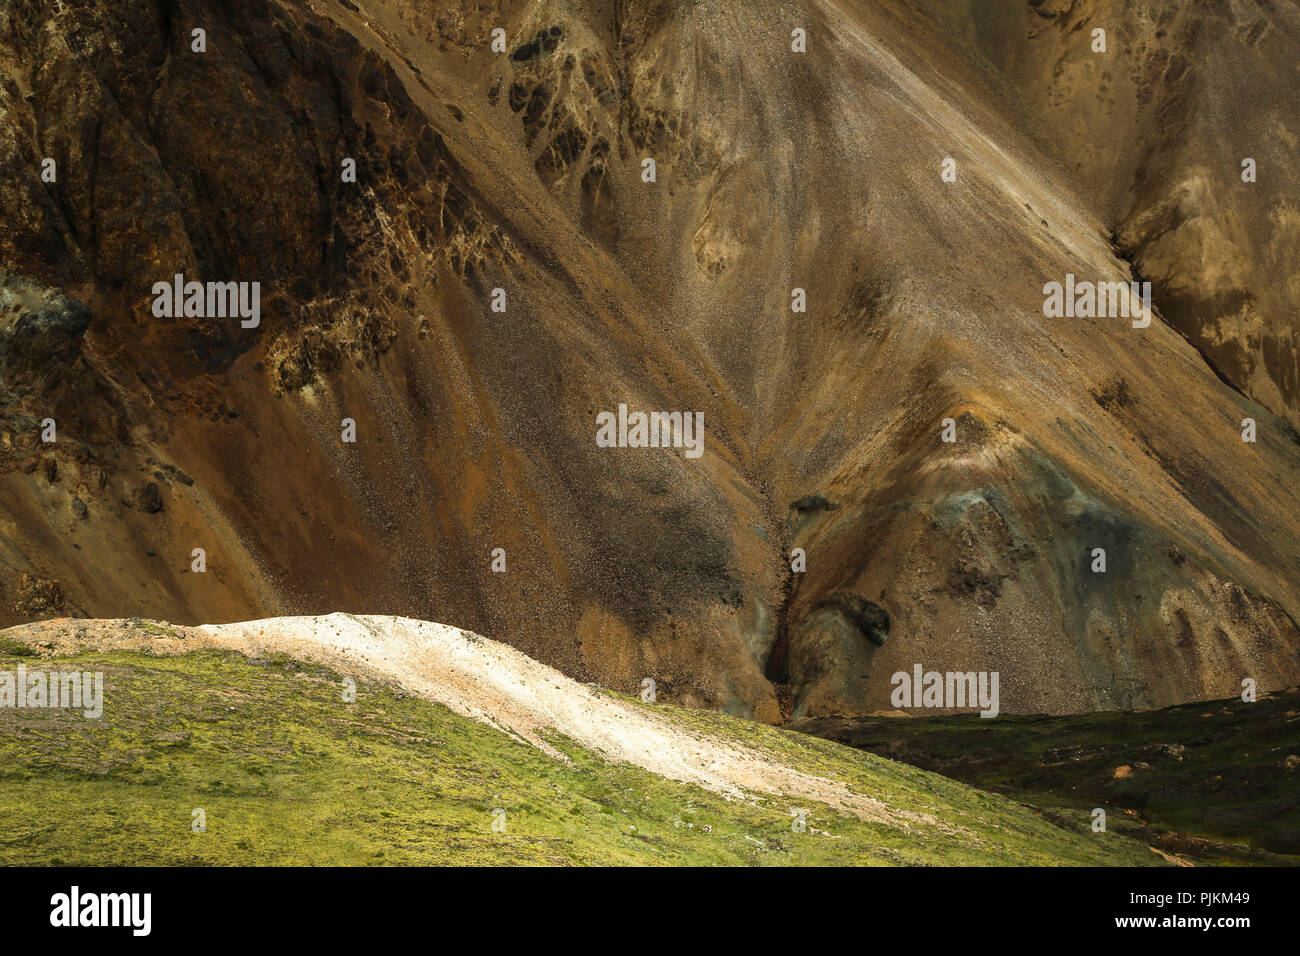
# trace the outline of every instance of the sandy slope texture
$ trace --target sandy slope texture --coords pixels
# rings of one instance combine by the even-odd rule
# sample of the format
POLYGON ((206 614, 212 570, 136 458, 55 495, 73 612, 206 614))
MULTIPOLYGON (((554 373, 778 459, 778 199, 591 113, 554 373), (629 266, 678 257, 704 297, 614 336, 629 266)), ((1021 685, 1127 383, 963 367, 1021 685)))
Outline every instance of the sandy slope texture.
POLYGON ((1006 714, 1138 709, 1235 695, 1247 676, 1269 691, 1300 681, 1300 433, 1215 374, 1281 414, 1294 389, 1295 231, 1284 152, 1294 139, 1295 15, 1258 4, 1046 2, 799 2, 275 0, 262 4, 96 2, 0 5, 0 126, 0 297, 0 626, 53 616, 166 618, 191 624, 344 611, 446 621, 504 642, 574 678, 632 693, 650 675, 666 701, 770 721, 887 708, 896 671, 998 670, 1006 714), (150 288, 174 274, 262 282, 262 325, 154 317, 150 288), (1042 286, 1070 274, 1102 281, 1151 278, 1157 322, 1045 318, 1042 286), (704 414, 705 456, 596 446, 595 414, 620 406, 704 414), (1083 42, 1099 20, 1112 30, 1105 59, 1083 42), (1241 183, 1240 156, 1260 160, 1260 182, 1241 183), (60 158, 57 184, 38 178, 45 156, 60 158), (202 22, 209 52, 193 54, 189 30, 202 22), (341 158, 358 160, 358 182, 341 181, 341 158), (508 291, 508 313, 489 310, 493 288, 508 291), (790 51, 796 24, 808 32, 807 54, 790 51), (487 39, 500 24, 509 50, 493 54, 487 39), (791 289, 806 290, 808 313, 791 312, 791 289), (40 440, 45 418, 58 419, 58 443, 40 440), (1240 440, 1245 417, 1258 421, 1258 442, 1240 440), (958 163, 955 183, 939 178, 944 156, 958 163), (491 570, 494 549, 508 552, 508 574, 491 570), (193 548, 206 550, 206 573, 192 573, 193 548))

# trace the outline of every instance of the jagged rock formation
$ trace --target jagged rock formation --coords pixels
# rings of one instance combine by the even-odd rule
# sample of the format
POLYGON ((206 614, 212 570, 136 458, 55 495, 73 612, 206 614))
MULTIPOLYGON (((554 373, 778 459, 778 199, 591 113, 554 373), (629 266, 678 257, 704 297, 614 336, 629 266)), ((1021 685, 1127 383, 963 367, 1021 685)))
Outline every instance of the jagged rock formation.
POLYGON ((652 676, 662 697, 770 719, 886 707, 894 670, 999 669, 1006 712, 1151 706, 1236 693, 1244 676, 1269 689, 1300 680, 1300 555, 1294 314, 1297 248, 1282 157, 1294 127, 1294 13, 1263 4, 1012 3, 929 9, 930 4, 585 2, 39 2, 0 2, 0 375, 0 625, 53 614, 140 615, 196 623, 340 609, 442 620, 506 641, 573 676, 631 690, 652 676), (1159 318, 1143 330, 1122 319, 1045 319, 1042 286, 1067 275, 1127 282, 1131 261, 1154 285, 1159 318), (596 447, 594 415, 618 407, 704 412, 706 453, 596 447), (200 281, 260 281, 261 325, 216 318, 157 319, 150 289, 178 273, 200 281), (1105 62, 1085 42, 1094 20, 1112 31, 1105 62), (1241 183, 1238 154, 1259 161, 1259 183, 1241 183), (1245 417, 1258 420, 1258 442, 1239 440, 1245 417), (790 52, 793 28, 807 30, 807 53, 790 52), (806 290, 808 312, 791 312, 791 289, 806 290), (957 160, 957 182, 940 181, 943 158, 957 160), (342 419, 355 420, 357 443, 340 441, 342 419), (940 442, 942 419, 955 420, 957 442, 940 442), (506 52, 490 50, 493 28, 507 30, 506 52), (794 548, 807 552, 807 572, 789 570, 794 548), (1090 570, 1096 547, 1107 549, 1107 572, 1090 570), (40 440, 45 419, 57 421, 58 442, 40 440))

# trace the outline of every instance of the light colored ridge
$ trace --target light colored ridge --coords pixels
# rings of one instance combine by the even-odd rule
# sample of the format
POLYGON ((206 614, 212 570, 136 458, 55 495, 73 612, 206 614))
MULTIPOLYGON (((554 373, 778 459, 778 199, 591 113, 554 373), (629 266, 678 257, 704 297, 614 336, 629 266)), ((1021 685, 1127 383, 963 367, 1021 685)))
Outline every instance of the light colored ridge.
POLYGON ((696 785, 734 800, 760 794, 790 800, 793 810, 801 800, 822 803, 865 820, 906 828, 914 824, 941 826, 931 814, 892 808, 879 799, 852 791, 843 781, 806 773, 790 765, 780 754, 736 744, 691 727, 654 708, 620 699, 574 680, 507 645, 447 625, 401 617, 335 613, 319 616, 279 617, 230 624, 189 627, 130 619, 48 621, 11 628, 56 655, 87 649, 145 650, 154 654, 178 654, 202 648, 229 649, 251 657, 283 654, 297 660, 312 661, 344 674, 384 682, 513 736, 558 760, 569 759, 544 737, 551 730, 610 760, 630 764, 675 781, 696 785))
POLYGON ((214 644, 252 655, 278 652, 315 661, 342 672, 359 672, 397 685, 415 695, 512 734, 558 759, 567 759, 540 735, 549 728, 612 760, 628 763, 665 777, 733 797, 750 792, 812 800, 834 806, 859 817, 904 826, 918 815, 893 811, 879 800, 851 792, 843 782, 806 774, 777 760, 774 756, 718 740, 640 706, 610 696, 574 680, 507 645, 450 626, 407 618, 336 613, 318 617, 284 617, 195 628, 214 644))

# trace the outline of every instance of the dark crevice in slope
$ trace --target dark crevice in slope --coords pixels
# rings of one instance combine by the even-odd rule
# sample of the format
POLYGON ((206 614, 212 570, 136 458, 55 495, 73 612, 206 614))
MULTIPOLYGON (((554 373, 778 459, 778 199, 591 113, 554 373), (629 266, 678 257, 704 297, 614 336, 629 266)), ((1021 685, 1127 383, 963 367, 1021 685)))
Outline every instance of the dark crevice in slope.
MULTIPOLYGON (((1179 334, 1200 357, 1219 380, 1230 389, 1249 401, 1257 403, 1239 387, 1215 362, 1198 343, 1182 327, 1171 320, 1170 299, 1168 293, 1162 293, 1159 287, 1154 281, 1151 285, 1152 291, 1152 309, 1154 317, 1179 334)), ((1134 252, 1119 245, 1113 231, 1110 236, 1110 242, 1114 255, 1129 266, 1134 280, 1140 283, 1146 280, 1136 260, 1134 252)))

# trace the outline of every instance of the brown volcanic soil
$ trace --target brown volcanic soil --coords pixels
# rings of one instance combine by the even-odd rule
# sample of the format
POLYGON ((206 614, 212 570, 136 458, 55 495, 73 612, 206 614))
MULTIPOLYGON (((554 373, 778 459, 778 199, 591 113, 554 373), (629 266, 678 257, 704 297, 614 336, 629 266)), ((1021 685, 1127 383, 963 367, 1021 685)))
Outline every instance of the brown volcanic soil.
POLYGON ((1065 168, 1143 277, 1153 281, 1161 315, 1189 338, 1229 383, 1295 425, 1300 424, 1300 217, 1294 159, 1300 140, 1300 7, 1257 0, 1198 3, 1145 0, 1034 0, 1028 3, 924 0, 902 8, 922 10, 926 19, 908 21, 913 30, 936 24, 946 39, 940 48, 961 53, 977 67, 992 67, 1007 106, 1065 168), (1107 56, 1090 55, 1093 28, 1107 29, 1107 56), (1242 182, 1242 160, 1256 160, 1257 182, 1242 182))
POLYGON ((1295 237, 1293 184, 1281 160, 1296 124, 1294 12, 1263 4, 974 3, 937 12, 927 3, 572 2, 560 4, 299 0, 142 3, 4 3, 0 12, 0 626, 58 614, 150 617, 195 623, 345 610, 443 621, 505 641, 574 677, 632 691, 653 676, 663 697, 764 718, 884 708, 894 670, 999 669, 1005 712, 1150 707, 1237 693, 1246 675, 1270 691, 1300 680, 1300 538, 1296 513, 1295 237), (1044 319, 1045 281, 1128 279, 1125 255, 1153 282, 1161 318, 1142 330, 1121 319, 1044 319), (150 287, 179 271, 189 278, 262 282, 262 324, 152 317, 150 287), (622 402, 635 409, 703 411, 706 454, 595 447, 595 415, 622 402), (1152 84, 1162 52, 1189 64, 1197 82, 1152 84), (1113 31, 1105 62, 1086 47, 1096 19, 1113 31), (1260 182, 1240 183, 1242 155, 1259 160, 1260 182), (494 26, 508 29, 510 54, 489 51, 494 26), (1242 418, 1259 420, 1258 444, 1239 441, 1242 418), (808 314, 790 313, 791 288, 807 289, 808 314), (788 573, 794 547, 808 551, 807 574, 788 573), (808 30, 808 53, 789 52, 793 27, 808 30), (58 182, 40 182, 42 157, 58 159, 58 182), (1107 548, 1108 572, 1090 572, 1091 548, 1107 548), (58 420, 58 443, 38 441, 43 418, 58 420), (944 156, 958 160, 958 183, 939 180, 944 156), (342 158, 357 159, 358 183, 340 182, 342 158), (657 159, 658 182, 641 182, 641 158, 657 159), (340 442, 342 418, 356 419, 358 443, 340 442), (189 572, 194 547, 207 549, 207 573, 189 572), (190 52, 193 27, 207 29, 207 53, 190 52), (946 417, 958 420, 958 443, 938 440, 946 417), (508 312, 490 311, 492 288, 507 290, 508 312), (495 547, 507 550, 508 572, 489 570, 495 547))

